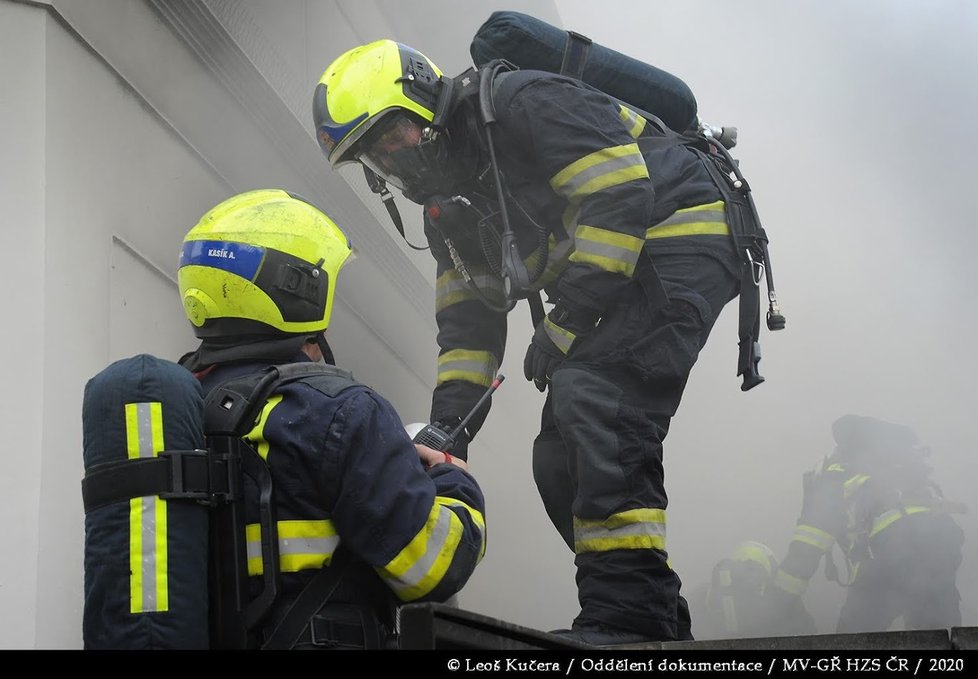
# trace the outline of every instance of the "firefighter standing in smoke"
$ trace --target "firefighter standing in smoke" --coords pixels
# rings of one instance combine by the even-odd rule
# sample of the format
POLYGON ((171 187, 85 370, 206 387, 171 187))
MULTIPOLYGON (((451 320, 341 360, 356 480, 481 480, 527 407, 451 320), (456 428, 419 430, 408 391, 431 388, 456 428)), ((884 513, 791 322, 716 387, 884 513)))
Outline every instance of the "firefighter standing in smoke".
POLYGON ((955 579, 962 560, 963 532, 950 514, 965 511, 961 503, 947 501, 932 479, 927 448, 921 446, 915 433, 908 427, 871 417, 850 414, 839 418, 831 426, 837 449, 805 476, 803 507, 786 554, 765 594, 771 609, 783 613, 798 606, 811 578, 824 556, 826 576, 848 588, 835 630, 839 633, 886 631, 901 616, 906 629, 936 629, 961 625, 960 596, 955 579), (838 543, 846 561, 846 572, 840 575, 831 552, 838 543))
MULTIPOLYGON (((332 167, 358 161, 425 208, 425 233, 437 266, 438 378, 432 401, 431 420, 449 424, 469 410, 495 375, 503 357, 509 300, 543 289, 553 306, 536 328, 524 360, 525 377, 547 394, 540 431, 533 445, 533 474, 549 517, 575 555, 580 612, 566 636, 595 644, 691 638, 688 608, 680 592, 680 579, 667 562, 662 444, 692 368, 722 308, 739 293, 739 261, 732 244, 721 195, 701 161, 684 146, 656 145, 663 135, 632 110, 580 81, 541 71, 513 70, 497 75, 491 85, 495 120, 489 142, 476 120, 476 99, 460 96, 450 101, 443 127, 432 123, 447 103, 442 72, 419 51, 385 39, 346 51, 325 70, 314 98, 316 133, 332 167), (516 245, 501 254, 500 244, 512 235, 516 245), (500 191, 505 195, 507 215, 500 215, 500 191)), ((467 427, 470 440, 485 419, 485 410, 467 427)))

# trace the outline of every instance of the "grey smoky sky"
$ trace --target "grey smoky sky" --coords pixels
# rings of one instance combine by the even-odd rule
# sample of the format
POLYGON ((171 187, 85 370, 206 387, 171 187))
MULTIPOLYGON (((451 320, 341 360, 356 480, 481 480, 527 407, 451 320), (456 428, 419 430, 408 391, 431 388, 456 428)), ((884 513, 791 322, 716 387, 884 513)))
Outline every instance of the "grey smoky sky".
MULTIPOLYGON (((974 203, 978 185, 973 142, 978 109, 978 4, 967 0, 669 1, 647 2, 556 0, 564 28, 581 32, 599 43, 671 71, 691 85, 704 120, 740 129, 735 155, 752 186, 761 219, 770 236, 774 278, 787 328, 777 333, 762 331, 761 372, 768 382, 744 394, 736 377, 736 303, 728 305, 695 369, 665 445, 670 555, 690 594, 707 579, 713 562, 743 539, 761 540, 783 556, 801 503, 801 475, 832 450, 830 423, 844 413, 866 414, 912 426, 932 450, 932 460, 946 496, 969 503, 970 513, 957 518, 966 532, 965 561, 958 575, 965 624, 978 625, 978 530, 975 482, 978 477, 975 382, 978 376, 975 254, 978 244, 974 203)), ((817 572, 807 599, 824 632, 831 632, 841 593, 817 572)))

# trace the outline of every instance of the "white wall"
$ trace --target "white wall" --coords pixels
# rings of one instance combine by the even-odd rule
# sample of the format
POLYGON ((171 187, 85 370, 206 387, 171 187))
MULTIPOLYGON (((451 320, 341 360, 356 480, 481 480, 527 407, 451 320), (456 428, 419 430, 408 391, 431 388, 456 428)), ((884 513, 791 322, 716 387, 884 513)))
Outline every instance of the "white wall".
MULTIPOLYGON (((34 3, 0 0, 0 124, 6 131, 0 149, 0 193, 8 212, 0 227, 13 250, 0 274, 5 322, 0 345, 8 358, 0 414, 10 455, 0 481, 0 511, 4 549, 0 558, 0 648, 80 648, 81 640, 83 527, 81 397, 85 382, 113 360, 143 351, 174 359, 196 344, 183 320, 175 292, 175 264, 182 236, 204 211, 234 192, 269 186, 283 186, 316 201, 350 233, 359 257, 342 275, 330 336, 341 364, 392 400, 406 422, 426 419, 435 372, 432 261, 399 241, 384 210, 358 177, 330 171, 312 137, 309 104, 314 83, 331 58, 354 43, 387 35, 421 45, 448 71, 463 69, 469 59, 456 38, 428 41, 428 17, 438 17, 437 26, 470 33, 491 12, 489 4, 362 2, 121 2, 98 0, 34 3)), ((561 623, 574 614, 569 552, 560 577, 532 552, 556 539, 536 501, 530 478, 529 450, 542 397, 525 384, 514 362, 486 429, 473 448, 473 466, 489 498, 489 554, 460 600, 462 607, 529 625, 543 625, 555 612, 546 605, 516 620, 500 591, 513 592, 512 582, 529 582, 542 603, 553 598, 561 623)), ((515 311, 512 354, 521 360, 528 333, 528 311, 515 311)), ((416 241, 422 237, 416 209, 400 205, 416 241)), ((555 20, 551 2, 540 2, 540 15, 555 20)))
POLYGON ((46 19, 44 11, 21 5, 0 3, 0 103, 0 201, 5 207, 4 219, 0 220, 0 239, 6 246, 6 264, 0 271, 0 285, 4 289, 0 338, 0 354, 6 357, 0 388, 0 428, 5 434, 5 468, 0 476, 0 516, 3 547, 0 551, 0 612, 17 612, 17 616, 0 613, 0 647, 21 648, 33 646, 36 611, 34 597, 37 587, 38 538, 36 521, 41 483, 42 379, 45 369, 44 297, 45 293, 44 117, 45 97, 44 78, 45 56, 44 32, 46 19))

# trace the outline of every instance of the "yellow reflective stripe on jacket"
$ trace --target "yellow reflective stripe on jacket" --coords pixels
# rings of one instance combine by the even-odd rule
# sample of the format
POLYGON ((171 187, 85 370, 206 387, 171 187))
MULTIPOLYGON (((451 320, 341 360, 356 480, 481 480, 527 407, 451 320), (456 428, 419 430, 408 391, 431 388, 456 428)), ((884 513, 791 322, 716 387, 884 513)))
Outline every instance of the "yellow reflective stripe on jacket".
POLYGON ((852 477, 845 481, 843 485, 844 491, 844 497, 848 498, 871 478, 867 475, 860 474, 852 477))
POLYGON ((264 428, 272 411, 282 400, 283 396, 280 394, 276 394, 268 399, 263 407, 257 422, 253 428, 243 437, 255 450, 262 459, 267 461, 270 445, 264 436, 264 428))
POLYGON ((551 186, 555 192, 571 202, 579 202, 588 196, 604 189, 638 179, 648 179, 649 175, 645 161, 636 142, 624 145, 612 147, 597 151, 577 160, 556 174, 550 181, 551 186))
POLYGON ((669 217, 646 231, 646 239, 650 240, 673 237, 695 235, 730 235, 730 229, 726 222, 723 200, 711 203, 678 210, 669 217))
POLYGON ((634 138, 638 138, 644 130, 647 123, 646 119, 631 109, 623 105, 620 105, 620 117, 622 121, 628 129, 630 135, 634 138))
POLYGON ((547 317, 544 318, 544 330, 547 336, 562 353, 567 354, 576 338, 575 334, 555 324, 547 317))
MULTIPOLYGON (((130 580, 130 614, 168 611, 168 574, 167 501, 153 495, 130 499, 129 526, 130 580)), ((164 449, 164 441, 161 403, 157 402, 125 403, 125 416, 128 459, 153 458, 164 449)))
POLYGON ((900 509, 896 509, 888 511, 876 517, 873 522, 869 535, 869 537, 873 537, 881 531, 902 517, 923 512, 932 511, 931 507, 921 506, 911 506, 900 509))
POLYGON ((425 524, 413 539, 384 567, 377 572, 401 601, 412 601, 424 596, 433 590, 443 578, 451 564, 464 532, 464 527, 458 515, 443 503, 458 502, 447 498, 436 498, 425 524))
POLYGON ((810 545, 822 551, 828 551, 833 545, 836 539, 830 533, 809 525, 799 524, 795 529, 791 540, 810 545))
POLYGON ((785 592, 799 596, 803 595, 808 585, 808 580, 796 577, 787 573, 784 570, 778 569, 772 582, 773 586, 785 592))
MULTIPOLYGON (((330 520, 285 520, 277 522, 280 571, 285 572, 294 572, 310 569, 318 569, 330 563, 333 555, 340 542, 335 527, 330 520)), ((261 548, 261 524, 247 524, 246 529, 246 540, 249 575, 262 575, 264 571, 261 548)))
POLYGON ((612 551, 618 549, 665 549, 666 526, 665 521, 665 511, 661 509, 646 508, 629 510, 611 516, 604 520, 585 520, 574 516, 575 553, 612 551))
POLYGON ((491 353, 486 351, 459 349, 452 349, 441 354, 438 358, 437 384, 452 380, 462 380, 486 387, 490 386, 498 370, 498 364, 496 359, 491 353))
POLYGON ((480 547, 478 561, 481 561, 485 553, 486 545, 486 531, 484 515, 480 512, 463 501, 442 496, 436 496, 435 502, 440 505, 451 508, 459 508, 465 511, 470 517, 473 523, 478 527, 481 545, 480 547))
POLYGON ((570 256, 570 262, 591 264, 606 271, 622 274, 630 278, 633 274, 644 244, 643 239, 623 233, 586 225, 579 225, 575 231, 574 242, 575 250, 570 256))

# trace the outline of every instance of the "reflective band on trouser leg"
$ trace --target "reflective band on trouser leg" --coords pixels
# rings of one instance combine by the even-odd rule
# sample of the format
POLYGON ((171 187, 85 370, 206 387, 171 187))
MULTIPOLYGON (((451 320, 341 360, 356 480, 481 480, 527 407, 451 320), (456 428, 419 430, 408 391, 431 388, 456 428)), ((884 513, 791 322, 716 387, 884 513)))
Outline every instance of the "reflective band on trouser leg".
MULTIPOLYGON (((280 568, 281 572, 294 572, 310 569, 317 569, 330 564, 334 553, 340 541, 334 525, 328 520, 287 520, 277 522, 280 568)), ((246 528, 248 567, 248 575, 262 575, 264 571, 261 548, 261 524, 248 524, 246 528)))
MULTIPOLYGON (((168 596, 167 502, 156 495, 130 499, 130 536, 129 540, 130 556, 130 612, 135 614, 167 611, 169 607, 168 596)), ((162 413, 161 403, 156 402, 130 403, 125 404, 127 448, 128 459, 153 458, 164 449, 162 413)))
POLYGON ((601 521, 584 520, 574 517, 575 549, 576 553, 606 551, 621 549, 652 549, 665 550, 666 531, 665 518, 665 511, 660 509, 636 509, 619 513, 601 521))

